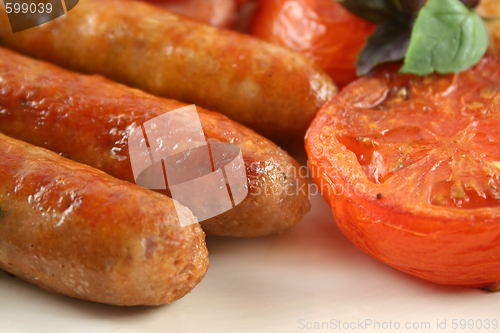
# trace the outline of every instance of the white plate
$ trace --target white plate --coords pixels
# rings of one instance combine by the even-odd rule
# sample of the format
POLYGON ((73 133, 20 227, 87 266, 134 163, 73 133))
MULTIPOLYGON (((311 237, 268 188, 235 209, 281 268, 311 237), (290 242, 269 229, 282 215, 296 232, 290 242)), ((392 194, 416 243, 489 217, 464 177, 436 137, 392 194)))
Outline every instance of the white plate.
POLYGON ((312 331, 377 332, 396 331, 398 323, 401 331, 454 332, 499 332, 500 328, 491 328, 492 320, 500 321, 500 293, 486 293, 479 290, 438 285, 420 280, 376 261, 352 245, 335 226, 330 210, 322 198, 317 196, 312 198, 313 209, 299 224, 282 235, 257 239, 232 239, 213 237, 207 239, 211 263, 207 276, 189 295, 169 306, 123 308, 85 302, 51 294, 17 278, 12 278, 0 270, 0 332, 56 333, 101 332, 297 332, 312 331), (474 320, 474 329, 460 329, 460 320, 474 320), (314 322, 324 323, 322 329, 306 329, 314 326, 314 322), (485 329, 488 319, 490 324, 490 329, 485 329), (373 325, 364 325, 371 320, 373 325), (459 327, 453 330, 454 322, 459 327), (480 323, 484 328, 476 329, 480 323))

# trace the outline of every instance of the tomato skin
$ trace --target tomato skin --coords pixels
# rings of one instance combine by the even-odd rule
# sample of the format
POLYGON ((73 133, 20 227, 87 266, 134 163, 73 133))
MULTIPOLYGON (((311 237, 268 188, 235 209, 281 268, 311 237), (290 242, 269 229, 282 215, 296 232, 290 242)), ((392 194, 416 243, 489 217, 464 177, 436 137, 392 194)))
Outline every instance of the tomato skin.
MULTIPOLYGON (((418 117, 441 124, 437 129, 439 141, 443 140, 447 135, 452 138, 450 127, 457 126, 458 132, 461 119, 466 118, 465 109, 456 108, 454 104, 465 106, 475 106, 467 98, 474 95, 478 104, 480 100, 476 93, 480 92, 490 101, 485 103, 489 109, 479 110, 468 110, 471 124, 480 129, 480 123, 499 116, 500 59, 493 57, 486 57, 472 69, 456 75, 435 75, 423 78, 414 76, 397 74, 398 68, 394 66, 386 66, 370 76, 357 80, 333 98, 319 111, 306 136, 306 149, 308 153, 312 176, 331 208, 339 229, 360 249, 379 260, 402 271, 435 283, 477 287, 500 281, 500 203, 497 197, 494 205, 489 200, 478 201, 477 208, 465 209, 435 203, 417 189, 432 187, 433 183, 413 183, 423 169, 409 167, 401 171, 403 177, 395 173, 389 181, 376 182, 367 175, 357 155, 338 140, 339 134, 342 130, 350 131, 354 129, 363 134, 361 118, 371 114, 383 115, 388 124, 407 117, 409 123, 418 121, 418 117), (394 107, 385 102, 357 108, 353 104, 367 101, 377 92, 393 88, 394 81, 408 88, 408 100, 396 103, 394 107), (441 87, 443 82, 449 82, 446 87, 441 87), (414 197, 425 198, 414 201, 414 197), (343 124, 339 119, 347 120, 343 124)), ((500 158, 496 142, 500 140, 500 130, 489 129, 490 140, 484 145, 495 157, 497 163, 500 158)), ((418 165, 439 165, 440 160, 430 153, 418 165)), ((451 153, 461 153, 459 146, 443 145, 451 153)), ((474 170, 465 169, 459 176, 468 177, 474 170)), ((466 139, 462 148, 472 147, 466 139)), ((495 175, 488 175, 498 181, 498 169, 495 175)), ((482 175, 475 175, 479 180, 482 175)))
MULTIPOLYGON (((474 224, 473 220, 466 222, 459 220, 449 219, 442 221, 402 212, 388 212, 389 208, 381 207, 375 204, 373 198, 369 197, 358 198, 354 200, 348 197, 324 196, 333 212, 337 225, 347 238, 367 254, 399 270, 429 281, 441 284, 480 287, 500 280, 500 269, 498 251, 500 247, 500 232, 497 221, 487 219, 482 225, 471 228, 466 224, 474 224), (416 224, 430 227, 427 232, 413 231, 411 226, 416 224)), ((339 185, 344 184, 344 188, 354 192, 356 188, 348 183, 343 183, 339 180, 325 177, 322 182, 332 181, 339 185)), ((315 178, 315 182, 319 187, 321 179, 315 178)), ((318 169, 315 165, 312 173, 317 173, 318 169)))
POLYGON ((257 6, 250 29, 250 33, 270 42, 284 46, 303 53, 314 61, 330 75, 336 84, 342 87, 356 79, 355 63, 359 52, 365 43, 367 38, 374 30, 374 25, 367 21, 356 17, 348 12, 334 0, 259 0, 257 6))

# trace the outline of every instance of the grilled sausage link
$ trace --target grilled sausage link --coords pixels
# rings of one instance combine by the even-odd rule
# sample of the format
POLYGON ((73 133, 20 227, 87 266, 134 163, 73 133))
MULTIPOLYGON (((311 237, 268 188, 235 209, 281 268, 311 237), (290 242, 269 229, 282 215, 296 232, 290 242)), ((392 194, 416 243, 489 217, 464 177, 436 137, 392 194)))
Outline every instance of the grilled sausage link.
MULTIPOLYGON (((5 136, 0 133, 0 268, 52 292, 80 299, 116 305, 158 305, 171 302, 182 297, 193 289, 203 277, 207 269, 208 263, 204 234, 198 223, 180 228, 177 214, 172 199, 121 180, 116 179, 100 171, 64 158, 54 153, 5 136)), ((188 208, 180 211, 183 217, 197 221, 188 208)))
POLYGON ((197 105, 221 113, 288 148, 293 143, 303 144, 303 137, 317 110, 337 91, 329 76, 303 55, 237 32, 217 29, 185 18, 146 3, 120 0, 87 0, 81 2, 65 15, 42 25, 13 34, 6 15, 0 15, 0 37, 4 45, 25 54, 85 73, 100 74, 118 82, 141 89, 153 94, 197 105))
MULTIPOLYGON (((0 47, 0 131, 15 138, 49 149, 71 159, 97 168, 119 179, 135 182, 128 150, 128 133, 130 129, 166 112, 186 106, 182 103, 157 97, 98 77, 72 73, 52 65, 25 57, 0 47)), ((297 162, 269 140, 219 114, 198 108, 198 112, 207 141, 235 142, 241 148, 249 184, 249 195, 236 207, 220 215, 201 222, 206 233, 225 236, 252 237, 278 233, 297 223, 310 208, 305 176, 298 172, 300 167, 297 162)))

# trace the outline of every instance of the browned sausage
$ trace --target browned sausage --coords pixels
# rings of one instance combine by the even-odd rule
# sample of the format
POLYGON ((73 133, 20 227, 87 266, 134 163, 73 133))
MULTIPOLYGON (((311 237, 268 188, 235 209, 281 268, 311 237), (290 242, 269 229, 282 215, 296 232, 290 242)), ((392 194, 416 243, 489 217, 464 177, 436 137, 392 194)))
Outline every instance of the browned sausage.
POLYGON ((65 15, 47 23, 18 33, 12 33, 6 15, 0 15, 0 36, 4 45, 23 53, 78 71, 100 74, 119 82, 142 89, 153 94, 197 105, 222 113, 280 144, 289 147, 294 143, 302 145, 305 132, 320 106, 336 92, 336 88, 327 75, 303 55, 233 31, 221 30, 192 21, 146 3, 132 1, 128 2, 113 0, 84 0, 65 15))
MULTIPOLYGON (((134 182, 128 147, 128 130, 166 112, 183 107, 182 103, 157 97, 107 80, 97 76, 90 76, 72 73, 49 64, 34 60, 0 48, 0 131, 11 136, 52 150, 76 161, 98 168, 120 179, 134 182)), ((267 235, 280 232, 297 223, 310 208, 306 180, 298 171, 299 167, 297 162, 269 140, 219 114, 198 108, 198 112, 207 141, 234 142, 240 146, 245 163, 250 192, 246 199, 234 208, 220 215, 202 222, 202 226, 207 233, 226 236, 250 237, 267 235)))
POLYGON ((164 8, 171 11, 191 18, 218 28, 230 28, 235 20, 237 8, 237 4, 235 0, 141 0, 164 8))
MULTIPOLYGON (((157 305, 171 302, 182 297, 194 288, 204 276, 208 263, 203 231, 197 223, 184 227, 180 227, 173 200, 160 194, 114 178, 98 170, 66 159, 54 153, 5 136, 0 133, 0 268, 52 292, 86 300, 116 305, 157 305)), ((196 221, 191 212, 186 207, 180 212, 186 218, 196 221)))

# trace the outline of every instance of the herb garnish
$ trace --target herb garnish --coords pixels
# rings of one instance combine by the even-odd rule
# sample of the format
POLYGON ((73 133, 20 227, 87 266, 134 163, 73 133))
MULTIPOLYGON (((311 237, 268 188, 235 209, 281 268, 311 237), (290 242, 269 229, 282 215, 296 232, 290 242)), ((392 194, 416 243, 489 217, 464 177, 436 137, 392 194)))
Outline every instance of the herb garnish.
POLYGON ((342 6, 355 15, 368 20, 379 25, 370 37, 358 57, 357 70, 358 75, 365 75, 373 68, 380 64, 393 61, 405 60, 401 72, 422 75, 430 74, 434 71, 441 73, 451 73, 463 71, 477 63, 486 51, 488 44, 488 37, 485 25, 482 18, 472 9, 479 4, 479 0, 428 0, 424 5, 422 0, 337 0, 342 6))

